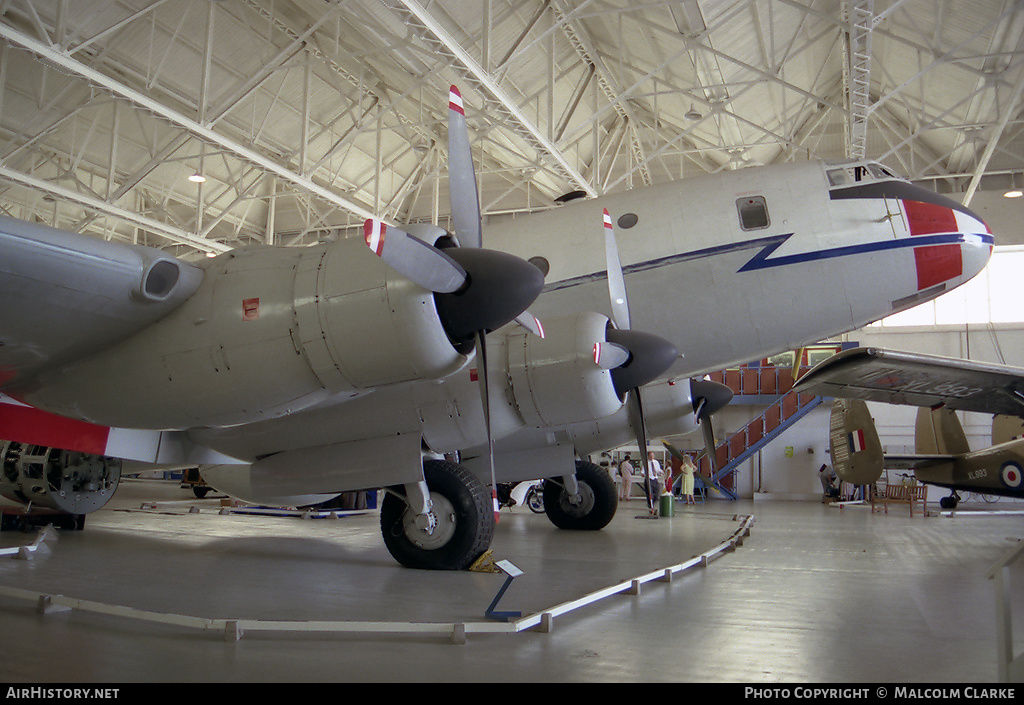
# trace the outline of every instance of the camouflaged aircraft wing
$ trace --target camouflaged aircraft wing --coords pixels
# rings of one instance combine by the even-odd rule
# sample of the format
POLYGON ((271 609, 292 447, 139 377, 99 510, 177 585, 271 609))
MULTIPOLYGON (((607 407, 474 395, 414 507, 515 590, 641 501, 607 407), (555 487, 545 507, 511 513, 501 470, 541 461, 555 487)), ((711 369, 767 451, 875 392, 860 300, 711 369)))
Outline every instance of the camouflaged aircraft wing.
POLYGON ((796 391, 824 396, 852 398, 896 404, 929 407, 945 406, 952 409, 1024 417, 1024 369, 1002 365, 928 355, 863 347, 840 352, 812 368, 796 385, 796 391))

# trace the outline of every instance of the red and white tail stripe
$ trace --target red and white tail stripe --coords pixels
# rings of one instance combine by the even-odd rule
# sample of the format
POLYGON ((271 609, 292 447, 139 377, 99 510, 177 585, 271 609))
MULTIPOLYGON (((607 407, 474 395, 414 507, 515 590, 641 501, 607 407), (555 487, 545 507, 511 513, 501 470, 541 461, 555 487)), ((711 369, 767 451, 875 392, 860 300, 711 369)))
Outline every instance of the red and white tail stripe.
POLYGON ((379 256, 382 255, 386 233, 386 225, 379 220, 369 219, 364 223, 364 238, 367 244, 373 252, 379 256))

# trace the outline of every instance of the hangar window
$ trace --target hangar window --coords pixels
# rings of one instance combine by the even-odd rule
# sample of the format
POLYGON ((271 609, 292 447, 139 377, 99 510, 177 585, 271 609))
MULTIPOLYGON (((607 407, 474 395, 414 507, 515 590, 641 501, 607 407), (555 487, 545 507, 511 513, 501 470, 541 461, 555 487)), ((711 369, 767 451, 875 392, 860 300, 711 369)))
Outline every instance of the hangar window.
POLYGON ((737 205, 740 218, 740 223, 743 230, 751 230, 760 229, 768 227, 770 223, 766 203, 764 197, 759 196, 743 197, 737 200, 737 205))

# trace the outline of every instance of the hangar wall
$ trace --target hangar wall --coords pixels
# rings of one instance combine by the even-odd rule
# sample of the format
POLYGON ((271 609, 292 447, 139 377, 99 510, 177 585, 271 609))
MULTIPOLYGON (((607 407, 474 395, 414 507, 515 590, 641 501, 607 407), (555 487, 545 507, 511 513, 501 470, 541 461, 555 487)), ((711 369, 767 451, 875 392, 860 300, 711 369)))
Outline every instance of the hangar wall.
MULTIPOLYGON (((772 499, 820 499, 820 486, 816 469, 824 462, 829 462, 828 433, 830 407, 826 404, 812 411, 742 467, 737 473, 736 487, 741 497, 772 499)), ((863 345, 954 357, 968 357, 975 360, 1024 367, 1024 324, 986 324, 963 326, 887 327, 870 327, 848 334, 847 339, 863 345)), ((870 407, 883 445, 892 452, 913 452, 916 408, 870 403, 870 407)), ((972 449, 990 445, 991 419, 988 415, 959 412, 972 449)), ((721 415, 718 425, 724 432, 740 427, 759 413, 759 409, 736 407, 721 415)), ((929 488, 929 503, 949 493, 937 488, 929 488)), ((1001 502, 1015 501, 1002 497, 1001 502)))

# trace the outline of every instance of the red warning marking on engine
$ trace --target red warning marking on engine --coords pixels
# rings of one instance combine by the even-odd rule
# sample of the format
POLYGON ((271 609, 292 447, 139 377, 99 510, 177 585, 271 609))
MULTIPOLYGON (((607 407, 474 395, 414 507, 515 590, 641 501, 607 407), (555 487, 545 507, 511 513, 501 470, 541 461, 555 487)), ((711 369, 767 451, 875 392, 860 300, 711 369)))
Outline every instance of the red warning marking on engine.
POLYGON ((478 373, 476 368, 471 368, 469 371, 470 375, 470 379, 473 383, 474 382, 478 381, 478 373))
POLYGON ((242 301, 242 321, 245 322, 258 319, 260 314, 260 298, 249 298, 242 301))

